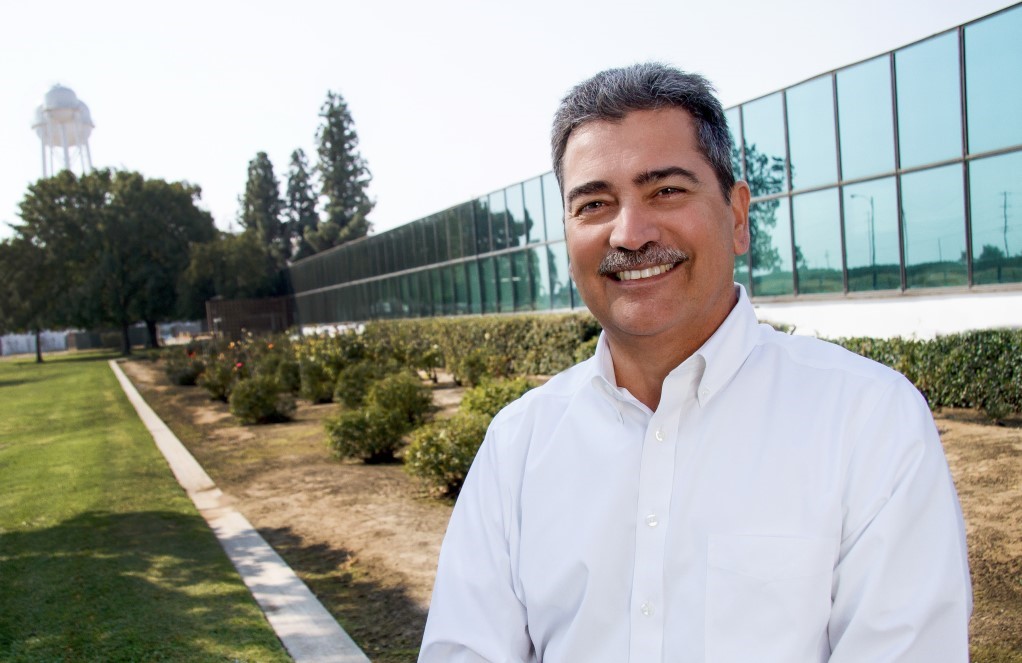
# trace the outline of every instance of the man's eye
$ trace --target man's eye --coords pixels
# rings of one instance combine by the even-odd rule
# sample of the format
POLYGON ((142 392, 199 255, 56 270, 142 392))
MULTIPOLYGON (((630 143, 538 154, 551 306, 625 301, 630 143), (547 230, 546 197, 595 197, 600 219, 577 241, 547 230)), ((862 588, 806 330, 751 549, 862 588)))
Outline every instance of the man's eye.
POLYGON ((679 194, 684 192, 684 189, 676 187, 662 187, 657 193, 662 196, 679 194))
POLYGON ((580 206, 576 212, 577 214, 596 210, 604 206, 603 201, 591 201, 580 206))

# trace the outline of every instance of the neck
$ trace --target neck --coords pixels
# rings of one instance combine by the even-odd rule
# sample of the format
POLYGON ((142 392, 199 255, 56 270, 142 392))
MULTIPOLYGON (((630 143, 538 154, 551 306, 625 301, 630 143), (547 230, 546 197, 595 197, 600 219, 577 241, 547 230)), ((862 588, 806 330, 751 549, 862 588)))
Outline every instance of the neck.
POLYGON ((643 404, 655 411, 659 405, 664 381, 668 374, 690 357, 712 336, 734 308, 738 299, 736 295, 722 310, 705 316, 705 320, 713 320, 699 332, 686 334, 673 329, 665 333, 646 336, 625 333, 621 330, 605 327, 617 384, 625 388, 643 404))
POLYGON ((616 383, 625 388, 636 398, 652 410, 656 410, 660 402, 663 384, 668 374, 698 350, 702 343, 682 347, 666 348, 655 338, 618 338, 608 335, 608 345, 613 361, 616 383))

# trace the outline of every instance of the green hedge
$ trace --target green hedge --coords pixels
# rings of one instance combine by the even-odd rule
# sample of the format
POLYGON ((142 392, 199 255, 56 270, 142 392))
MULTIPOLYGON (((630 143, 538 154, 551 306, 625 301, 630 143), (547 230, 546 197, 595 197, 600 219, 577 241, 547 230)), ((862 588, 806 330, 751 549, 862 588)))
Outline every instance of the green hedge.
MULTIPOLYGON (((353 409, 364 405, 370 384, 405 367, 415 369, 436 381, 437 369, 446 368, 459 384, 473 387, 489 380, 519 376, 556 374, 592 354, 601 327, 589 313, 497 315, 369 322, 360 334, 351 331, 333 336, 250 338, 237 342, 209 342, 167 355, 168 371, 176 380, 190 381, 199 369, 197 380, 215 398, 227 401, 236 383, 252 374, 273 374, 283 392, 299 390, 304 399, 320 402, 334 399, 353 409)), ((1022 330, 989 330, 943 336, 931 341, 863 338, 838 339, 834 342, 892 367, 907 376, 925 396, 932 407, 976 407, 996 420, 1022 411, 1022 330)))

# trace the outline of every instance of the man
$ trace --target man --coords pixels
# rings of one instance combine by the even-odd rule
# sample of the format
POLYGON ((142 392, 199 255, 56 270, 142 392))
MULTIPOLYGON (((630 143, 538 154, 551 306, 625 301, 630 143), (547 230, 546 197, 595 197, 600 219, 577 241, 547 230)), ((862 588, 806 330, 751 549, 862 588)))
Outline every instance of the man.
POLYGON ((566 371, 505 409, 494 419, 455 508, 442 550, 420 661, 625 662, 858 663, 967 661, 967 626, 971 603, 963 522, 937 433, 923 398, 901 375, 827 343, 778 333, 758 323, 745 292, 733 283, 734 256, 749 250, 749 187, 731 174, 729 135, 722 110, 706 80, 659 65, 646 64, 604 72, 572 89, 556 113, 552 138, 554 166, 563 194, 566 238, 573 278, 584 301, 605 328, 594 357, 566 371))

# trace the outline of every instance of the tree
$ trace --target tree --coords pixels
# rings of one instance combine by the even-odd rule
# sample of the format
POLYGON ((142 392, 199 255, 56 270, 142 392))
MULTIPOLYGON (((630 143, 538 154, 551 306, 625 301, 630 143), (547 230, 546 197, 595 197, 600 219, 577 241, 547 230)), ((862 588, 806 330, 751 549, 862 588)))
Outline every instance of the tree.
POLYGON ((115 182, 115 214, 134 217, 135 249, 142 260, 133 279, 138 295, 133 301, 129 317, 142 320, 146 325, 150 347, 158 347, 157 323, 171 319, 177 312, 178 282, 189 264, 191 247, 212 241, 217 234, 211 214, 195 206, 202 192, 198 187, 182 183, 169 183, 163 180, 146 180, 138 173, 118 173, 115 182))
POLYGON ((3 286, 0 290, 0 333, 13 332, 29 332, 35 335, 37 364, 43 361, 41 346, 41 332, 56 322, 55 303, 59 294, 55 277, 59 272, 49 265, 45 251, 27 239, 19 236, 3 241, 0 245, 0 282, 3 286))
POLYGON ((46 323, 74 326, 91 326, 90 311, 94 308, 87 300, 87 282, 96 262, 95 239, 96 229, 102 225, 111 194, 111 175, 109 171, 98 171, 80 178, 65 170, 50 178, 41 179, 31 185, 20 206, 21 225, 11 225, 17 236, 38 249, 37 259, 54 278, 54 288, 48 293, 37 292, 31 295, 34 306, 42 306, 42 297, 50 296, 52 315, 47 316, 46 323))
POLYGON ((150 332, 150 342, 156 345, 155 323, 174 314, 176 285, 188 262, 190 247, 215 235, 211 216, 194 206, 200 190, 185 184, 145 179, 137 173, 101 170, 78 177, 66 171, 31 185, 20 209, 23 225, 13 227, 20 237, 39 248, 48 270, 56 275, 53 321, 82 327, 113 326, 122 330, 123 352, 130 355, 129 325, 144 320, 150 332))
POLYGON ((372 178, 366 163, 358 151, 358 137, 346 103, 341 95, 330 91, 320 111, 321 123, 317 131, 318 153, 319 160, 316 168, 321 184, 321 194, 324 199, 325 220, 306 238, 317 252, 364 236, 370 231, 370 222, 366 219, 374 204, 367 195, 367 188, 372 178))
POLYGON ((272 163, 265 152, 259 152, 254 159, 249 162, 247 179, 244 193, 240 200, 240 222, 246 233, 253 233, 270 257, 276 270, 284 268, 290 255, 290 239, 283 220, 283 206, 280 198, 279 183, 274 173, 272 163))
MULTIPOLYGON (((982 262, 991 262, 1004 260, 1006 256, 1004 251, 998 247, 990 244, 984 244, 977 261, 982 262)), ((966 257, 963 252, 961 260, 964 264, 966 257)))
POLYGON ((216 297, 222 297, 228 299, 265 297, 279 295, 286 291, 283 272, 267 269, 266 252, 253 233, 230 234, 222 233, 212 242, 195 246, 191 254, 191 261, 182 275, 179 285, 179 311, 183 317, 194 319, 205 316, 205 302, 216 297))
MULTIPOLYGON (((777 211, 780 204, 777 198, 755 204, 750 211, 750 221, 751 239, 750 254, 752 269, 760 273, 772 272, 780 268, 782 263, 779 251, 773 244, 771 232, 777 225, 777 211)), ((784 179, 784 161, 782 157, 768 155, 758 151, 755 145, 746 143, 745 147, 746 169, 746 180, 755 196, 767 192, 775 192, 782 190, 784 179)))
POLYGON ((297 260, 311 255, 316 252, 307 238, 314 234, 319 224, 319 218, 316 208, 316 198, 313 188, 306 155, 300 148, 291 153, 284 204, 284 212, 291 244, 291 260, 297 260))

